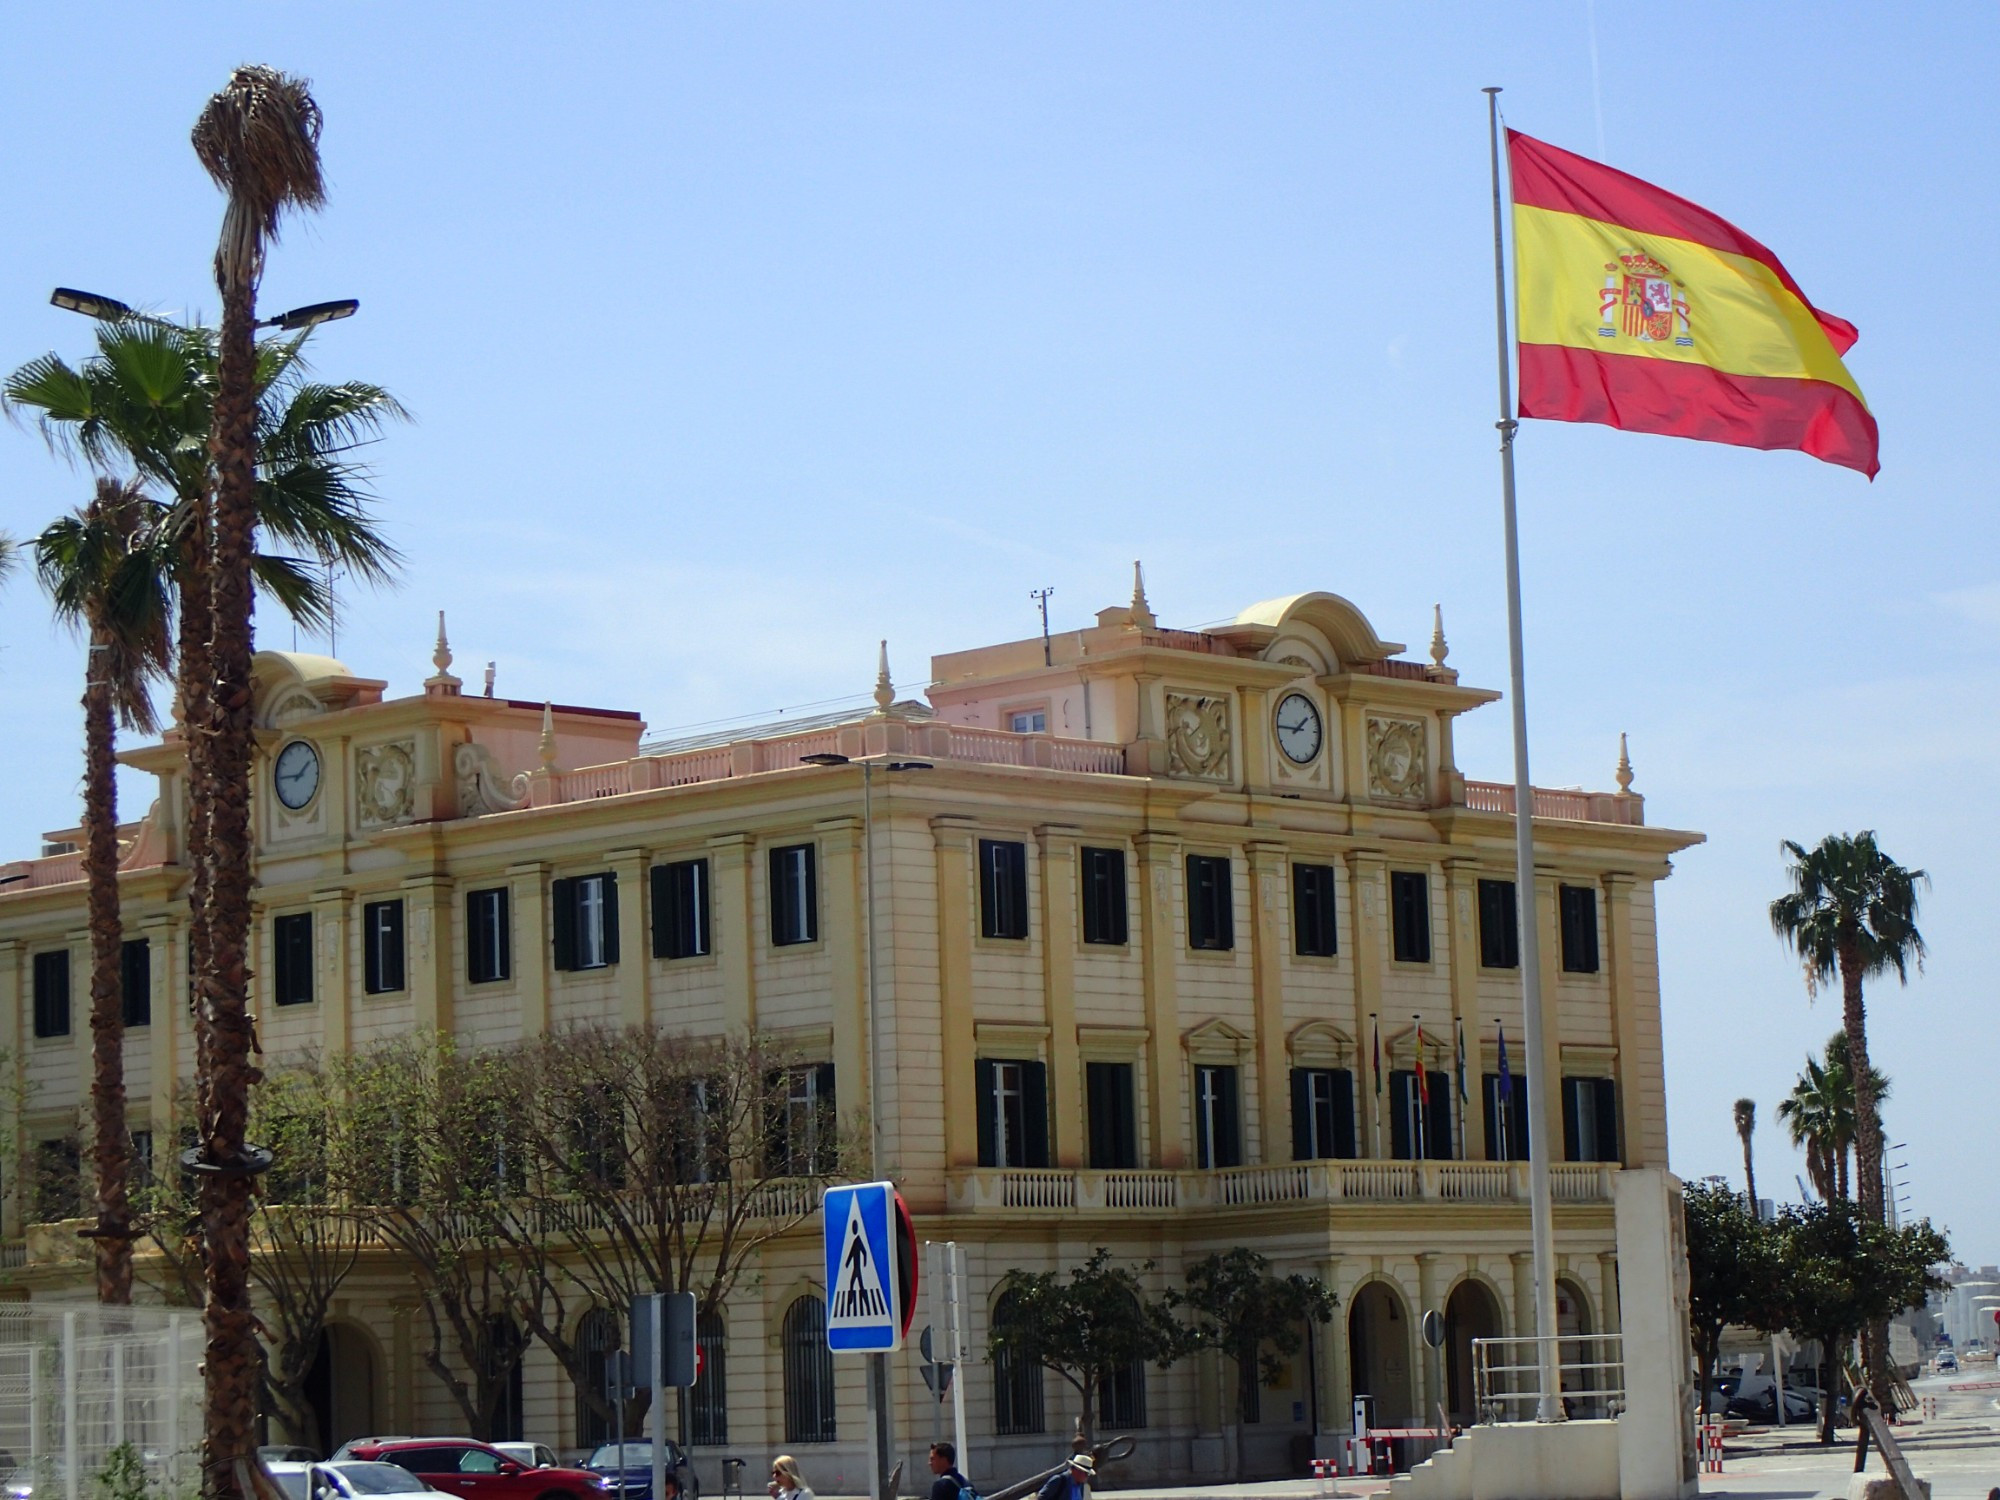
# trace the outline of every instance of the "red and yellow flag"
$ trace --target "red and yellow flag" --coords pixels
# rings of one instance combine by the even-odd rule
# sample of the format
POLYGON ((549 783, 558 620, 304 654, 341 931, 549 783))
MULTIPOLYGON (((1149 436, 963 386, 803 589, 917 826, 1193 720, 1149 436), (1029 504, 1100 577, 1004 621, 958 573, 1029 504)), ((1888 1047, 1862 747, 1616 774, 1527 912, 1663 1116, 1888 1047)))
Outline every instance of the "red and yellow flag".
POLYGON ((1872 476, 1879 470, 1877 426, 1841 357, 1858 337, 1852 324, 1815 308, 1769 249, 1706 210, 1642 180, 1509 130, 1517 293, 1520 416, 1601 423, 1622 429, 1768 449, 1795 449, 1872 476))

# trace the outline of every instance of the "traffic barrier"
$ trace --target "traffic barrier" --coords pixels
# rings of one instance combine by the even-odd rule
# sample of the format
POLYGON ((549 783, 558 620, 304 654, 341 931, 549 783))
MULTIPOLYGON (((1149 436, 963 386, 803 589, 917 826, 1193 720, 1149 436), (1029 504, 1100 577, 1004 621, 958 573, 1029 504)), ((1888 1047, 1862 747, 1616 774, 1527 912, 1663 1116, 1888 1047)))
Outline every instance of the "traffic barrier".
POLYGON ((1720 1423, 1708 1422, 1701 1424, 1699 1431, 1698 1449, 1701 1469, 1704 1473, 1723 1474, 1724 1438, 1724 1426, 1720 1423))
POLYGON ((1329 1496, 1336 1494, 1339 1466, 1337 1460, 1330 1458, 1314 1458, 1311 1462, 1313 1480, 1317 1482, 1320 1494, 1329 1496))
POLYGON ((1928 1422, 1936 1420, 1938 1411, 1938 1398, 1927 1394, 1920 1398, 1920 1409, 1922 1421, 1928 1422))
POLYGON ((2000 1389, 2000 1379, 1984 1381, 1953 1383, 1946 1388, 1952 1392, 2000 1389))

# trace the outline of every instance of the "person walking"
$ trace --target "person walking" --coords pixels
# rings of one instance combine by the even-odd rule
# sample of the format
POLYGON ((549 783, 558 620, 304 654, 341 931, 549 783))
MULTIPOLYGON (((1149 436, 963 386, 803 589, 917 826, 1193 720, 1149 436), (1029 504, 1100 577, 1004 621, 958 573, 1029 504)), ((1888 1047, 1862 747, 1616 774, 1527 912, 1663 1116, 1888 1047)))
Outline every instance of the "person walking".
POLYGON ((772 1500, 815 1500, 813 1492, 803 1482, 797 1461, 792 1455, 781 1455, 773 1460, 770 1483, 767 1488, 772 1500))
POLYGON ((930 1470, 935 1477, 929 1500, 977 1500, 976 1493, 964 1475, 957 1467, 955 1445, 947 1440, 931 1444, 929 1455, 930 1470))
POLYGON ((1088 1500, 1095 1474, 1094 1459, 1088 1453, 1077 1453, 1069 1459, 1065 1468, 1050 1478, 1038 1492, 1038 1500, 1088 1500))

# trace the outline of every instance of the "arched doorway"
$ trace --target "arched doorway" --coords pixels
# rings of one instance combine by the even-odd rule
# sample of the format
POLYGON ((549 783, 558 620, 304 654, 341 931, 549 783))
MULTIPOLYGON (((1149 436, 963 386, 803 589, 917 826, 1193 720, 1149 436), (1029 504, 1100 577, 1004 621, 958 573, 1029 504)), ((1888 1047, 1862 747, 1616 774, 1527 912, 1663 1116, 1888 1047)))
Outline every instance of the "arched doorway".
POLYGON ((1409 1321, 1401 1299, 1388 1284, 1373 1280, 1356 1289, 1352 1297, 1348 1320, 1350 1372, 1354 1395, 1373 1397, 1371 1423, 1378 1427, 1411 1425, 1410 1350, 1409 1321))
POLYGON ((319 1348, 304 1382, 304 1396, 314 1415, 318 1433, 300 1438, 319 1447, 327 1455, 350 1439, 368 1436, 380 1429, 375 1412, 376 1373, 373 1349, 358 1328, 330 1322, 322 1332, 319 1348))
POLYGON ((1556 1283, 1556 1327, 1559 1338, 1558 1359, 1565 1370, 1561 1378, 1567 1415, 1579 1417, 1602 1415, 1590 1393, 1603 1386, 1596 1371, 1575 1368, 1601 1361, 1600 1343, 1590 1335, 1594 1332, 1587 1294, 1569 1277, 1558 1277, 1556 1283))
POLYGON ((1501 1312, 1497 1301, 1485 1284, 1469 1278, 1452 1290, 1445 1307, 1445 1403, 1452 1423, 1470 1425, 1481 1418, 1476 1405, 1472 1340, 1501 1337, 1501 1312))

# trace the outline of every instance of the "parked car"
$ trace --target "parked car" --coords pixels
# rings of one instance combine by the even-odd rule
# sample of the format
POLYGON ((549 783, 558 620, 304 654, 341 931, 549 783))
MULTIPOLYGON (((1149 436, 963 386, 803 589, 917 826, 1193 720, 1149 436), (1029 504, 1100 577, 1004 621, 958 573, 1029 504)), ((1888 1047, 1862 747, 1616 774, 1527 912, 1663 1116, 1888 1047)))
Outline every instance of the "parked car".
POLYGON ((258 1447, 257 1453, 267 1464, 278 1463, 315 1463, 322 1460, 319 1451, 309 1446, 292 1444, 272 1444, 258 1447))
MULTIPOLYGON (((652 1500, 652 1468, 653 1446, 650 1440, 645 1441, 602 1444, 585 1461, 585 1468, 604 1477, 616 1500, 652 1500)), ((680 1487, 680 1500, 698 1500, 698 1484, 691 1464, 682 1448, 670 1439, 664 1443, 667 1472, 680 1487)))
POLYGON ((1952 1352, 1946 1351, 1939 1354, 1936 1359, 1936 1371, 1941 1374, 1950 1373, 1957 1373, 1959 1369, 1958 1361, 1952 1352))
POLYGON ((365 1497, 434 1495, 438 1492, 417 1475, 397 1465, 376 1462, 346 1461, 313 1462, 275 1461, 265 1465, 291 1500, 361 1500, 365 1497))
MULTIPOLYGON (((1777 1415, 1774 1387, 1767 1379, 1762 1388, 1748 1394, 1740 1392, 1729 1401, 1725 1409, 1727 1414, 1741 1416, 1754 1422, 1775 1423, 1777 1415)), ((1784 1393, 1786 1422, 1792 1424, 1809 1423, 1818 1417, 1818 1401, 1815 1395, 1788 1387, 1784 1393)))
POLYGON ((344 1445, 338 1457, 395 1464, 419 1476, 435 1488, 467 1500, 603 1500, 608 1484, 601 1475, 584 1470, 557 1467, 535 1468, 507 1456, 490 1444, 462 1438, 410 1438, 406 1439, 360 1439, 344 1445))
POLYGON ((552 1468, 558 1466, 558 1459, 554 1450, 546 1444, 521 1441, 499 1441, 491 1445, 502 1453, 529 1468, 552 1468))

